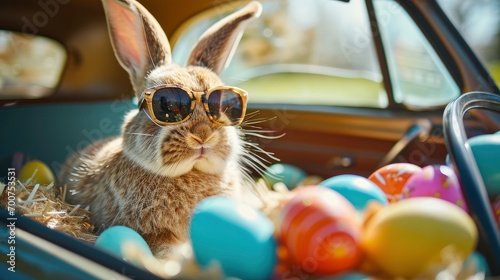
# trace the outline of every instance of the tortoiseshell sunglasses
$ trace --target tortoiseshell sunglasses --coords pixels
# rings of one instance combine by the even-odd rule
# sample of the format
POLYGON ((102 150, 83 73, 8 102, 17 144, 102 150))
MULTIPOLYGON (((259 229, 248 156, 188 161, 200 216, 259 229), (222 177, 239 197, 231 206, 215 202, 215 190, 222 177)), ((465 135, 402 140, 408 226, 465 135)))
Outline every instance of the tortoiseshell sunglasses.
POLYGON ((220 86, 212 88, 204 92, 196 92, 180 85, 173 84, 171 85, 164 85, 148 89, 143 92, 139 101, 139 107, 141 108, 146 100, 148 114, 154 122, 160 125, 164 125, 178 124, 187 121, 191 116, 198 100, 202 102, 205 111, 210 120, 219 125, 224 126, 235 126, 241 124, 246 112, 248 95, 246 91, 235 87, 227 86, 220 86))

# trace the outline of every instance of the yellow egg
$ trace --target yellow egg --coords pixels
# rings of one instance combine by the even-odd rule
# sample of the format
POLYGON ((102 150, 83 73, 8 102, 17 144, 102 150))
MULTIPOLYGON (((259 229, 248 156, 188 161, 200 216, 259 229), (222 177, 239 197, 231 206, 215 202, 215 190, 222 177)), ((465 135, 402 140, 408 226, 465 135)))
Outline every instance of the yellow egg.
POLYGON ((453 253, 453 257, 463 261, 474 249, 477 241, 477 229, 473 221, 466 212, 454 204, 433 197, 422 197, 420 198, 412 198, 395 203, 381 209, 366 224, 362 237, 362 246, 369 258, 373 260, 381 269, 393 276, 404 277, 413 277, 427 274, 430 270, 443 265, 448 261, 450 256, 449 252, 453 253))
POLYGON ((49 167, 44 163, 37 160, 33 160, 26 163, 21 169, 18 175, 18 179, 23 183, 27 181, 28 179, 32 177, 36 169, 36 173, 31 182, 32 183, 36 183, 46 185, 51 183, 55 181, 55 177, 53 173, 49 167))

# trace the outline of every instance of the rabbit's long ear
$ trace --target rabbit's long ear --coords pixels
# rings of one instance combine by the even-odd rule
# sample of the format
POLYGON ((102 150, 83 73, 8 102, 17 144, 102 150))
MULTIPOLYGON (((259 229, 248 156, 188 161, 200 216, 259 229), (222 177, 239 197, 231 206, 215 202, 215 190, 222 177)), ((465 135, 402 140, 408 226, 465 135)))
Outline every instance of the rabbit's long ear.
POLYGON ((171 52, 168 40, 162 28, 153 16, 140 4, 134 0, 102 0, 107 20, 109 33, 115 54, 122 67, 129 73, 136 95, 140 95, 144 88, 145 77, 147 73, 156 67, 171 62, 171 52))
POLYGON ((222 19, 216 23, 203 34, 191 53, 187 63, 188 65, 201 66, 211 69, 215 73, 220 74, 226 67, 229 62, 232 55, 242 34, 243 29, 250 20, 259 17, 263 8, 260 3, 255 1, 250 3, 240 10, 222 19))

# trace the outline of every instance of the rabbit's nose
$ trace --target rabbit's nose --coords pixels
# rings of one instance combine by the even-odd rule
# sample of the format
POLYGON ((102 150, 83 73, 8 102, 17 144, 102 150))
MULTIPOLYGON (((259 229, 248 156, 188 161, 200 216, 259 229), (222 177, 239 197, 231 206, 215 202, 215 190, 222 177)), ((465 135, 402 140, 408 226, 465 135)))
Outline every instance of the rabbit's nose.
POLYGON ((200 139, 200 140, 204 142, 209 138, 212 133, 212 130, 208 124, 203 123, 199 123, 193 127, 191 131, 193 135, 200 139))
POLYGON ((213 144, 213 142, 216 142, 215 135, 216 135, 209 125, 204 123, 200 123, 195 126, 191 129, 191 132, 188 137, 188 144, 191 144, 191 146, 195 147, 203 145, 213 144))

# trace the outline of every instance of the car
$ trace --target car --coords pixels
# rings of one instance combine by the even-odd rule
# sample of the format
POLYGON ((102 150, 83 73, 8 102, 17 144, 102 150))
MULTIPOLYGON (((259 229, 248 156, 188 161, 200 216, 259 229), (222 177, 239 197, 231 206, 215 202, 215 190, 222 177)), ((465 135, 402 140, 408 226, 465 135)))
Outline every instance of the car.
MULTIPOLYGON (((367 177, 380 167, 397 162, 411 163, 418 166, 443 165, 449 164, 457 168, 460 180, 474 186, 463 190, 481 234, 478 250, 485 255, 493 276, 500 276, 500 250, 499 231, 489 206, 482 181, 465 140, 477 135, 492 134, 500 130, 500 115, 490 110, 499 110, 500 52, 499 4, 494 1, 423 0, 419 1, 377 0, 263 0, 262 15, 247 26, 229 64, 220 77, 226 84, 242 88, 249 92, 247 118, 242 125, 249 141, 263 164, 249 162, 253 177, 261 177, 267 166, 279 161, 300 168, 304 173, 324 179, 341 174, 352 174, 367 177)), ((25 161, 36 159, 45 162, 56 175, 70 156, 94 142, 119 134, 124 114, 138 105, 130 81, 114 54, 101 1, 65 0, 5 1, 0 5, 0 116, 3 134, 0 151, 0 175, 6 184, 12 169, 18 173, 25 161)), ((1 224, 15 224, 17 245, 14 251, 6 242, 13 232, 7 226, 0 231, 2 256, 1 275, 7 277, 9 254, 14 252, 18 279, 52 279, 56 277, 79 279, 125 278, 158 279, 154 274, 111 256, 85 243, 46 227, 24 216, 16 215, 17 220, 1 209, 1 224)), ((173 62, 185 65, 192 47, 210 25, 246 3, 246 1, 164 1, 142 0, 142 4, 156 17, 171 42, 173 62)))

